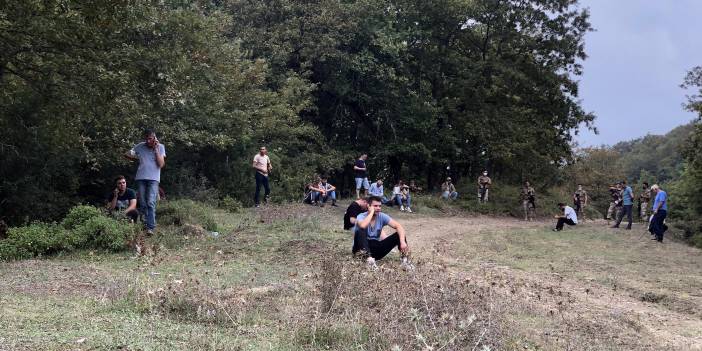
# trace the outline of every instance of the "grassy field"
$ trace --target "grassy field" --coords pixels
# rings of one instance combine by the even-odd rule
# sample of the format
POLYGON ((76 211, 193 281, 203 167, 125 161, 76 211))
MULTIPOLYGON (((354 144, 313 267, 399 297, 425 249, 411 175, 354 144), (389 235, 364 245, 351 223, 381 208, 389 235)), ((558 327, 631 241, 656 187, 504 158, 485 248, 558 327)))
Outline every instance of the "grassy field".
POLYGON ((512 218, 468 215, 459 211, 441 211, 420 206, 414 215, 386 210, 406 225, 417 268, 413 273, 400 270, 396 253, 381 262, 379 271, 368 271, 363 263, 350 258, 351 234, 340 229, 343 208, 317 208, 301 205, 284 205, 233 214, 209 208, 221 235, 214 237, 200 227, 186 223, 161 227, 155 236, 147 240, 144 256, 133 253, 111 254, 84 251, 50 258, 0 263, 0 350, 635 350, 702 350, 702 251, 670 241, 661 244, 651 241, 638 225, 631 231, 609 229, 603 221, 590 221, 558 233, 550 232, 550 221, 525 223, 512 218))

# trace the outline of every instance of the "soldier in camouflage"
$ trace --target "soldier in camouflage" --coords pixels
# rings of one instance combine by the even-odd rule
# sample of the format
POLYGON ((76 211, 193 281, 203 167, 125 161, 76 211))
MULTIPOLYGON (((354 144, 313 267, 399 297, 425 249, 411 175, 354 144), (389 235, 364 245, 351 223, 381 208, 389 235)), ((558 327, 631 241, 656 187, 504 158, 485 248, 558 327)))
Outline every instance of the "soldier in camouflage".
POLYGON ((585 219, 585 208, 588 202, 588 197, 587 193, 583 188, 582 184, 578 184, 578 188, 573 195, 573 201, 575 208, 575 210, 579 218, 585 219))
POLYGON ((640 217, 641 221, 648 221, 647 216, 647 208, 650 201, 651 195, 651 190, 647 182, 643 183, 642 191, 639 197, 640 217))
POLYGON ((615 185, 610 185, 609 189, 611 197, 610 205, 608 209, 607 216, 607 220, 616 219, 619 215, 619 211, 622 207, 622 196, 621 198, 622 186, 620 182, 615 185))
POLYGON ((527 180, 521 190, 520 199, 521 199, 525 218, 524 216, 525 221, 533 221, 535 217, 535 192, 534 188, 530 186, 530 184, 527 180))
POLYGON ((482 175, 478 177, 478 187, 479 185, 478 193, 479 203, 485 203, 488 201, 489 189, 491 186, 491 180, 486 169, 482 174, 482 175))

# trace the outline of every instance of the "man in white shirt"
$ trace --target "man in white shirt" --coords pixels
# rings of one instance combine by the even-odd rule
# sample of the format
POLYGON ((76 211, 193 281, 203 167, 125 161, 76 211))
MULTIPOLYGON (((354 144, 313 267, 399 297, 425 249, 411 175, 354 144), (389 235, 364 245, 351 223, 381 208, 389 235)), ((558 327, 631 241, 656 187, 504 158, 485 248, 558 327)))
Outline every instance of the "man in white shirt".
POLYGON ((558 205, 560 209, 563 213, 563 215, 557 215, 554 217, 558 219, 556 226, 552 231, 561 231, 565 223, 571 226, 577 225, 578 221, 576 212, 572 207, 568 206, 563 203, 559 203, 558 205))
POLYGON ((269 158, 267 154, 267 150, 264 145, 254 157, 252 165, 255 171, 256 187, 254 198, 255 207, 260 207, 259 197, 260 193, 260 187, 263 186, 265 191, 264 200, 267 203, 270 197, 269 179, 268 176, 272 169, 272 166, 269 158))

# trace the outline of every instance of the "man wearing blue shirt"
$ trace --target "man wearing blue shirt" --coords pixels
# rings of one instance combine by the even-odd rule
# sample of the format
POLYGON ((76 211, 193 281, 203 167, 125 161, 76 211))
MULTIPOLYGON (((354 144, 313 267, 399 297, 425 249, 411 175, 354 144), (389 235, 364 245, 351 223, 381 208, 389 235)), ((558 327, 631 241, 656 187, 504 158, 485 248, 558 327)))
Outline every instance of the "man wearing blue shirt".
POLYGON ((656 197, 652 208, 653 214, 649 227, 651 234, 655 236, 652 240, 656 240, 662 243, 664 233, 669 228, 665 225, 664 221, 667 215, 668 208, 667 193, 656 184, 651 187, 651 194, 656 197))
POLYGON ((134 161, 140 161, 135 179, 138 187, 138 199, 139 211, 145 222, 146 232, 147 235, 152 235, 156 225, 156 203, 158 198, 161 169, 164 167, 166 154, 165 146, 159 142, 154 131, 150 129, 146 129, 143 133, 144 141, 134 146, 130 151, 125 154, 125 157, 134 161))
POLYGON ((625 214, 626 214, 628 221, 627 230, 631 229, 633 218, 633 201, 634 195, 631 187, 627 185, 626 179, 621 182, 623 189, 621 194, 623 209, 620 213, 615 224, 612 228, 618 228, 625 214))
POLYGON ((390 201, 384 196, 384 192, 383 181, 379 179, 374 183, 370 185, 370 187, 369 192, 370 196, 375 196, 381 198, 382 204, 386 204, 390 201))
POLYGON ((356 217, 356 223, 354 229, 354 242, 352 250, 354 254, 359 253, 367 257, 368 265, 373 269, 378 269, 375 261, 383 258, 396 247, 397 247, 401 254, 401 267, 406 270, 414 269, 408 259, 409 249, 406 239, 405 231, 401 224, 394 220, 388 215, 382 212, 382 203, 380 198, 375 196, 368 197, 368 211, 360 214, 356 217), (387 225, 396 230, 397 232, 383 239, 381 237, 383 227, 387 225))

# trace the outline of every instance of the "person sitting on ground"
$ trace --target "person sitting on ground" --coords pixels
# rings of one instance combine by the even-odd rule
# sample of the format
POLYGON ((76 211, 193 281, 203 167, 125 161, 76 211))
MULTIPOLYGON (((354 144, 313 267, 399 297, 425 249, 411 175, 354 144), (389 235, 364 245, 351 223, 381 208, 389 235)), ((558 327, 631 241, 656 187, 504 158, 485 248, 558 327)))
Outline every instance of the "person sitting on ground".
POLYGON ((348 206, 344 215, 344 230, 348 230, 354 227, 356 223, 357 217, 358 215, 367 211, 368 209, 368 203, 365 198, 361 198, 354 201, 348 206))
POLYGON ((401 194, 406 201, 406 203, 405 210, 410 213, 412 213, 411 207, 411 199, 410 188, 407 184, 403 184, 401 187, 401 194))
POLYGON ((406 210, 411 213, 410 202, 408 187, 404 184, 402 180, 399 180, 397 184, 393 188, 393 201, 400 207, 400 211, 404 211, 406 210))
POLYGON ((106 206, 107 210, 111 215, 129 218, 133 222, 137 222, 139 215, 137 208, 137 195, 135 190, 127 187, 127 183, 125 177, 120 175, 115 178, 115 188, 106 196, 106 206))
POLYGON ((662 243, 664 234, 668 228, 664 221, 667 216, 668 208, 667 193, 656 184, 651 187, 651 193, 654 198, 654 203, 652 208, 653 216, 650 222, 649 229, 650 233, 655 237, 651 239, 662 243))
POLYGON ((328 183, 327 180, 328 178, 323 175, 313 191, 313 197, 314 199, 320 207, 324 207, 324 205, 330 198, 332 202, 332 206, 336 207, 336 192, 335 194, 336 187, 328 183))
POLYGON ((557 215, 554 217, 558 219, 556 226, 552 231, 561 231, 565 223, 571 226, 577 225, 578 221, 576 212, 572 207, 568 206, 563 203, 559 203, 558 206, 563 213, 562 215, 557 215))
POLYGON ((423 190, 424 189, 418 186, 417 187, 415 180, 410 180, 409 187, 409 191, 412 193, 419 195, 423 190))
POLYGON ((455 187, 452 183, 451 177, 447 177, 445 182, 441 185, 442 197, 443 198, 447 200, 449 199, 449 198, 453 200, 457 199, 458 195, 458 194, 455 187))
POLYGON ((381 198, 383 204, 388 204, 389 200, 384 194, 383 180, 379 179, 374 182, 374 183, 370 185, 369 194, 372 196, 376 196, 380 198, 381 198))
POLYGON ((382 212, 382 203, 380 198, 373 196, 368 198, 368 211, 358 215, 354 229, 354 241, 352 252, 363 256, 367 256, 366 260, 371 268, 377 269, 376 261, 386 256, 393 248, 397 247, 401 255, 401 266, 403 269, 410 270, 414 268, 410 262, 408 257, 410 250, 406 240, 406 235, 405 230, 401 224, 394 220, 388 215, 382 212), (396 230, 397 232, 382 239, 381 236, 383 227, 387 225, 396 230))

